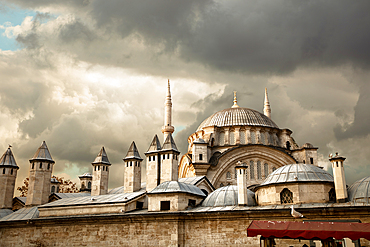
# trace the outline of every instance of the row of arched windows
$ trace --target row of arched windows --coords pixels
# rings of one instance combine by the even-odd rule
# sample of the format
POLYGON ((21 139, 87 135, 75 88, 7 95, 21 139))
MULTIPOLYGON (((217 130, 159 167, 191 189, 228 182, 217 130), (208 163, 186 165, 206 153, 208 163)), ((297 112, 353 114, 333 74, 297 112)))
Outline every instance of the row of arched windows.
MULTIPOLYGON (((43 164, 44 163, 40 162, 39 167, 41 170, 43 168, 43 164)), ((50 163, 47 163, 47 170, 50 170, 50 163)), ((35 163, 32 163, 32 169, 36 168, 35 167, 35 163)))
MULTIPOLYGON (((251 180, 255 179, 260 180, 266 178, 269 174, 269 167, 268 163, 264 163, 262 166, 262 162, 258 160, 257 162, 256 162, 252 160, 249 162, 249 166, 246 170, 246 173, 247 179, 251 179, 251 180)), ((231 179, 231 172, 228 171, 226 174, 226 179, 231 179)), ((237 174, 236 169, 234 175, 235 179, 237 178, 237 174)), ((274 171, 277 169, 274 167, 272 167, 272 171, 274 171)))
MULTIPOLYGON (((102 166, 102 171, 108 171, 108 166, 102 166)), ((100 170, 100 166, 94 166, 94 171, 99 171, 100 170)))
MULTIPOLYGON (((293 203, 293 192, 291 192, 288 188, 284 188, 280 193, 280 203, 283 204, 288 204, 293 203)), ((329 192, 329 200, 330 202, 334 202, 336 201, 336 197, 335 190, 333 187, 329 192)))
MULTIPOLYGON (((278 137, 275 133, 265 132, 264 131, 258 132, 251 130, 250 133, 250 140, 248 141, 246 137, 246 133, 247 132, 243 131, 238 132, 239 134, 239 138, 240 144, 246 144, 250 143, 251 144, 255 144, 260 143, 264 145, 278 145, 279 141, 278 137)), ((236 136, 237 132, 230 131, 232 132, 229 132, 229 144, 231 145, 235 145, 236 143, 236 136)), ((220 132, 218 136, 218 145, 222 146, 225 145, 225 132, 220 132)))
MULTIPOLYGON (((6 174, 6 168, 3 168, 2 174, 6 174)), ((11 168, 10 171, 10 175, 13 175, 13 168, 11 168)))

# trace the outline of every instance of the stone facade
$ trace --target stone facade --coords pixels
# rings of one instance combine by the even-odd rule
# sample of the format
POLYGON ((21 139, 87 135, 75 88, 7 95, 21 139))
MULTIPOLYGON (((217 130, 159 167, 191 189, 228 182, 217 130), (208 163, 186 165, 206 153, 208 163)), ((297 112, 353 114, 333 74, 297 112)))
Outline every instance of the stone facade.
MULTIPOLYGON (((0 223, 0 246, 100 246, 210 246, 214 247, 223 246, 245 246, 258 247, 260 243, 257 237, 251 238, 247 237, 247 229, 252 220, 280 220, 289 221, 293 220, 288 209, 283 210, 246 210, 226 212, 200 213, 186 213, 182 212, 131 214, 119 214, 88 217, 81 216, 77 218, 71 217, 59 217, 57 221, 42 218, 25 222, 0 223)), ((355 210, 351 210, 340 208, 333 210, 323 210, 323 208, 300 210, 306 216, 305 220, 343 220, 360 219, 364 223, 370 222, 369 207, 362 207, 355 210)), ((278 246, 289 246, 300 247, 305 243, 309 246, 309 241, 276 239, 278 246)), ((370 246, 370 242, 361 238, 361 246, 370 246)))
POLYGON ((292 194, 292 204, 313 203, 324 203, 329 202, 329 193, 331 189, 334 189, 333 183, 303 182, 305 183, 293 183, 273 184, 260 187, 258 189, 256 192, 256 198, 258 205, 274 205, 281 204, 281 194, 284 189, 289 190, 292 194))
POLYGON ((0 209, 12 209, 12 205, 15 186, 15 184, 17 173, 17 168, 5 167, 1 167, 0 170, 0 184, 2 185, 2 189, 0 189, 0 209))
POLYGON ((161 211, 165 210, 170 211, 179 211, 187 209, 190 206, 190 207, 194 207, 200 203, 203 199, 203 197, 185 193, 167 193, 165 194, 148 194, 148 211, 161 211), (169 202, 169 207, 170 208, 166 209, 161 208, 162 202, 169 202), (194 202, 192 205, 189 205, 190 200, 193 200, 194 202))
POLYGON ((27 198, 26 205, 39 205, 44 204, 48 202, 51 188, 51 177, 53 166, 53 164, 49 162, 35 161, 30 163, 29 178, 29 185, 28 194, 27 198))

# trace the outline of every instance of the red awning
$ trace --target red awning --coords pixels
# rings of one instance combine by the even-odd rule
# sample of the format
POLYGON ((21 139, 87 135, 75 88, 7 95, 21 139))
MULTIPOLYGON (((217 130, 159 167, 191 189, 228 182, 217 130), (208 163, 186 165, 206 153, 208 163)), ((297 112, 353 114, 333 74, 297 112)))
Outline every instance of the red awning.
POLYGON ((340 239, 347 238, 354 240, 361 238, 365 238, 370 241, 370 224, 368 223, 333 222, 300 222, 278 221, 252 221, 247 230, 247 237, 253 237, 260 235, 266 238, 281 238, 304 239, 320 239, 322 240, 330 238, 340 239))

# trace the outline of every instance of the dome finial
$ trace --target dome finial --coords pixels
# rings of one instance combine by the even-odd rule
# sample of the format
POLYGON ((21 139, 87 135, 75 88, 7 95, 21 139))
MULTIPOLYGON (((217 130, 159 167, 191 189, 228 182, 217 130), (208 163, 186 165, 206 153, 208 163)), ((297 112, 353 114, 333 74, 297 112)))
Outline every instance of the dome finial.
POLYGON ((239 106, 238 107, 237 100, 236 91, 234 91, 234 102, 233 100, 234 104, 231 108, 238 108, 239 106))

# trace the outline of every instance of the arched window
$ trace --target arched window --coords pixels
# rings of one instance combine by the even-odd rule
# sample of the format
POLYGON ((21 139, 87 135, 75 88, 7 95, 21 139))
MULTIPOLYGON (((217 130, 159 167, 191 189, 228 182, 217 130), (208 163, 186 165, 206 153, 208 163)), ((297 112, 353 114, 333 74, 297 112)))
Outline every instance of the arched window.
POLYGON ((231 145, 235 145, 235 132, 230 132, 230 143, 231 145))
POLYGON ((264 132, 260 132, 260 139, 262 144, 265 145, 266 145, 265 137, 265 133, 264 132))
POLYGON ((225 136, 224 132, 221 132, 219 135, 219 145, 222 146, 225 144, 225 136))
POLYGON ((11 175, 13 175, 13 169, 11 169, 11 175))
POLYGON ((220 187, 224 187, 223 183, 220 183, 220 187))
POLYGON ((51 193, 55 193, 55 186, 52 186, 51 189, 51 193))
POLYGON ((32 163, 32 169, 34 169, 34 163, 32 163))
POLYGON ((330 188, 329 195, 329 201, 332 202, 336 202, 336 195, 335 190, 333 187, 331 190, 330 188))
POLYGON ((267 177, 269 173, 268 170, 268 165, 266 162, 264 165, 264 173, 265 177, 267 177))
POLYGON ((50 167, 50 163, 49 162, 47 168, 49 171, 50 167))
POLYGON ((91 182, 89 180, 88 185, 88 189, 91 189, 91 182))
POLYGON ((286 144, 286 149, 290 150, 291 146, 289 141, 287 141, 286 144))
POLYGON ((281 191, 280 196, 281 204, 284 204, 293 203, 293 194, 289 189, 285 188, 281 191))
POLYGON ((39 167, 41 170, 42 166, 42 162, 40 162, 40 165, 39 167))
POLYGON ((254 179, 255 178, 254 173, 254 162, 252 159, 250 162, 250 179, 254 179))
POLYGON ((226 174, 226 178, 229 179, 231 179, 231 173, 228 171, 226 174))
POLYGON ((261 165, 261 161, 257 161, 257 179, 262 179, 261 165))
POLYGON ((240 144, 246 144, 245 131, 241 131, 239 132, 240 136, 240 144))
POLYGON ((83 181, 81 184, 81 189, 85 189, 85 183, 83 181))
POLYGON ((256 144, 256 136, 254 131, 252 131, 250 132, 251 136, 251 142, 252 144, 256 144))
POLYGON ((5 168, 3 168, 3 174, 5 174, 5 168))

